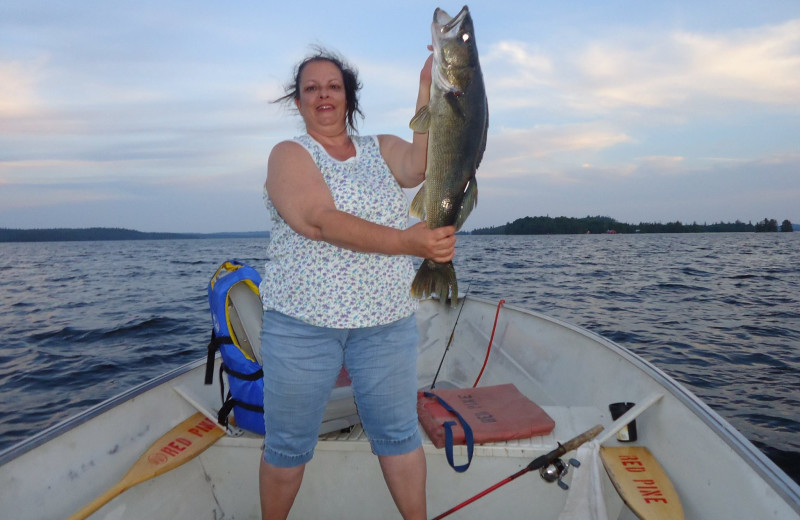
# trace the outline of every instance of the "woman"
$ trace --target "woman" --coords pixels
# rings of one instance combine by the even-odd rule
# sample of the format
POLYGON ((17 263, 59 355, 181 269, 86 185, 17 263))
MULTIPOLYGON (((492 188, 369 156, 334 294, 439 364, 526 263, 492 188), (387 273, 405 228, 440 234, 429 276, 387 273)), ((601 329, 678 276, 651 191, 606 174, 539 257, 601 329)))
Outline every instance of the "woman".
MULTIPOLYGON (((408 254, 445 263, 454 257, 455 230, 452 226, 429 230, 424 222, 407 228, 408 201, 402 189, 418 186, 424 179, 428 135, 415 133, 412 144, 392 135, 356 137, 354 118, 360 112, 356 93, 360 87, 355 72, 335 56, 322 50, 298 65, 295 76, 283 100, 294 103, 304 121, 307 134, 274 146, 269 158, 265 197, 273 226, 262 291, 265 310, 262 337, 262 358, 265 369, 265 449, 260 471, 260 487, 263 519, 286 518, 301 484, 305 464, 311 459, 324 408, 342 365, 349 371, 362 424, 375 452, 395 503, 405 519, 425 519, 425 460, 418 431, 416 411, 416 362, 417 332, 413 314, 417 303, 408 295, 414 272, 408 254)), ((417 109, 428 103, 431 79, 431 56, 421 71, 417 109)))

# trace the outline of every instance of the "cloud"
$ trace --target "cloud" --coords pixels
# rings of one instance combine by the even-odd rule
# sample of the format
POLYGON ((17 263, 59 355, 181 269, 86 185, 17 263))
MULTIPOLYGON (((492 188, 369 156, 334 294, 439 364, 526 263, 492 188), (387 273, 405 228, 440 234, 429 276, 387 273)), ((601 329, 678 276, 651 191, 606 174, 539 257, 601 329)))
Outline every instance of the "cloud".
POLYGON ((3 128, 2 119, 9 117, 18 117, 33 112, 39 104, 35 91, 36 81, 36 75, 32 68, 23 66, 16 62, 0 63, 0 132, 3 128))
POLYGON ((491 45, 487 54, 481 57, 481 63, 486 83, 487 95, 491 101, 490 110, 508 110, 547 106, 558 94, 554 58, 550 57, 542 49, 521 41, 500 41, 491 45))
MULTIPOLYGON (((419 76, 424 61, 414 62, 409 61, 386 63, 388 62, 356 56, 352 63, 358 63, 359 79, 363 85, 360 97, 361 108, 365 115, 363 123, 359 120, 359 128, 362 134, 377 133, 392 133, 411 140, 410 120, 413 116, 418 92, 419 76)), ((421 54, 423 60, 427 55, 421 54)))
POLYGON ((0 130, 0 145, 3 151, 0 161, 0 178, 17 182, 83 182, 90 178, 100 182, 109 177, 186 179, 195 176, 211 176, 237 169, 259 166, 265 167, 271 133, 285 135, 287 118, 281 116, 279 107, 251 98, 240 98, 233 96, 229 99, 209 99, 205 102, 154 103, 150 101, 127 104, 117 104, 109 100, 87 107, 59 107, 30 114, 3 118, 1 124, 10 128, 7 132, 0 130))
MULTIPOLYGON (((74 171, 85 172, 89 169, 94 168, 98 165, 98 161, 67 160, 49 159, 33 159, 29 160, 0 160, 0 182, 10 185, 20 186, 31 184, 46 184, 56 182, 57 178, 71 177, 67 172, 74 171)), ((73 178, 78 182, 88 179, 92 175, 83 174, 84 180, 73 178)))
MULTIPOLYGON (((408 41, 428 41, 427 20, 400 24, 414 10, 391 8, 392 27, 371 24, 369 46, 341 36, 348 17, 303 19, 299 3, 265 11, 201 6, 188 13, 171 3, 133 12, 110 5, 56 4, 22 3, 0 22, 0 212, 8 225, 10 204, 28 205, 12 223, 18 226, 109 223, 136 228, 176 230, 223 228, 240 229, 265 217, 259 194, 272 144, 304 130, 299 116, 270 101, 279 97, 295 63, 305 55, 309 41, 333 42, 359 67, 364 85, 362 101, 367 118, 360 126, 361 134, 392 132, 409 140, 419 72, 426 54, 421 43, 410 53, 408 41), (207 204, 216 198, 237 202, 223 206, 207 204), (403 38, 394 38, 396 27, 403 27, 403 38), (275 27, 264 32, 265 19, 275 27)), ((798 158, 787 159, 796 148, 797 112, 800 107, 800 19, 736 30, 641 29, 671 24, 648 8, 643 21, 630 11, 609 21, 583 13, 588 25, 565 26, 561 19, 499 21, 481 32, 481 57, 490 105, 489 145, 478 175, 482 203, 467 225, 492 225, 528 214, 607 214, 624 219, 749 217, 737 204, 769 209, 770 201, 796 207, 798 158), (713 208, 703 202, 710 192, 720 203, 713 208)), ((745 19, 732 16, 723 19, 691 20, 692 26, 719 28, 745 19)))
MULTIPOLYGON (((490 134, 486 154, 479 173, 485 201, 493 194, 509 197, 533 187, 539 193, 568 186, 569 195, 551 193, 554 200, 585 203, 588 212, 595 195, 614 185, 621 194, 635 187, 643 194, 635 200, 667 200, 662 211, 665 215, 673 198, 687 199, 670 186, 698 187, 734 179, 741 190, 753 173, 768 168, 771 162, 760 157, 778 157, 786 147, 779 139, 748 140, 753 146, 731 148, 724 143, 739 140, 736 134, 761 124, 779 125, 774 111, 790 112, 800 107, 800 20, 791 20, 783 24, 715 33, 666 32, 658 33, 623 32, 571 43, 571 52, 517 41, 497 41, 482 58, 490 98, 490 134), (750 107, 761 116, 756 119, 743 116, 750 107), (496 120, 504 120, 506 127, 491 126, 496 120), (658 190, 647 186, 658 178, 658 190), (722 121, 724 132, 714 126, 722 121), (664 133, 665 126, 677 129, 664 133)), ((648 214, 647 201, 635 208, 642 214, 648 214)), ((718 189, 733 198, 738 197, 733 189, 718 189)), ((796 181, 786 180, 788 186, 796 185, 796 181)))
POLYGON ((649 39, 619 43, 608 41, 591 42, 575 61, 584 89, 572 95, 571 105, 582 108, 595 105, 609 108, 630 106, 649 107, 673 107, 688 103, 696 108, 700 102, 711 100, 734 100, 778 106, 797 106, 800 98, 800 20, 792 20, 780 25, 732 31, 720 34, 706 34, 679 32, 656 36, 649 39))
POLYGON ((800 167, 800 154, 783 154, 760 159, 734 161, 711 158, 686 164, 686 158, 647 156, 603 166, 576 164, 554 164, 546 161, 538 165, 530 164, 530 170, 551 168, 559 173, 551 177, 531 174, 526 176, 486 176, 481 169, 478 174, 479 204, 466 224, 467 229, 498 225, 521 217, 541 215, 580 217, 588 215, 607 215, 624 222, 637 223, 642 221, 663 222, 679 220, 683 222, 756 221, 766 217, 800 222, 797 203, 800 193, 796 173, 800 167), (758 176, 758 183, 753 183, 754 171, 758 176))
POLYGON ((674 36, 675 45, 685 49, 692 58, 690 71, 697 82, 695 87, 719 96, 768 104, 797 106, 800 99, 800 19, 790 21, 781 25, 738 31, 727 35, 711 36, 680 33, 674 36))
POLYGON ((500 76, 495 85, 500 88, 519 87, 534 84, 542 84, 546 85, 550 83, 549 78, 554 70, 552 59, 540 49, 519 41, 501 41, 491 46, 486 57, 481 58, 483 66, 492 67, 496 64, 509 66, 514 75, 500 76))
POLYGON ((573 175, 570 165, 585 163, 601 151, 633 140, 626 133, 603 123, 582 123, 565 125, 542 125, 531 128, 506 128, 492 133, 480 171, 482 177, 546 176, 554 180, 569 181, 573 175))
POLYGON ((599 114, 621 109, 648 109, 679 108, 695 111, 716 110, 715 102, 739 101, 778 107, 798 108, 800 97, 800 18, 780 24, 718 33, 697 33, 682 31, 659 33, 630 33, 597 38, 576 44, 572 55, 558 49, 540 48, 517 41, 502 41, 492 44, 484 61, 494 109, 536 107, 582 114, 599 114))
POLYGON ((633 168, 631 168, 631 173, 643 171, 648 172, 656 172, 663 174, 685 173, 685 167, 686 161, 684 156, 648 156, 635 159, 633 168))
POLYGON ((56 205, 66 205, 78 208, 87 202, 111 200, 123 198, 121 194, 106 191, 95 186, 91 187, 58 187, 39 184, 30 184, 28 185, 7 185, 4 194, 0 195, 0 204, 3 208, 3 212, 24 209, 46 208, 56 205))

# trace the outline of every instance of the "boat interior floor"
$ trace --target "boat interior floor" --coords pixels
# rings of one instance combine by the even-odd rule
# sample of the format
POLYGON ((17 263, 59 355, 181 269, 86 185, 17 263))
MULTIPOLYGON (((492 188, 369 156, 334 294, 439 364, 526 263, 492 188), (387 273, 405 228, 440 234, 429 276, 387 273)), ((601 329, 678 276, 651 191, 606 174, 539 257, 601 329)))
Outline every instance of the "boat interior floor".
MULTIPOLYGON (((549 434, 522 439, 479 444, 474 446, 474 456, 509 457, 534 458, 555 448, 558 444, 574 437, 598 424, 609 424, 611 420, 608 412, 592 406, 541 406, 555 422, 555 428, 549 434)), ((370 451, 369 441, 360 423, 320 435, 316 451, 370 451)), ((239 446, 263 446, 263 437, 251 434, 246 434, 239 437, 226 437, 219 441, 222 445, 239 446)), ((430 455, 440 454, 444 457, 444 450, 435 447, 421 427, 420 432, 423 438, 423 450, 430 455)), ((467 449, 464 445, 454 447, 454 456, 467 458, 467 449)), ((455 388, 452 384, 440 383, 437 388, 455 388)))

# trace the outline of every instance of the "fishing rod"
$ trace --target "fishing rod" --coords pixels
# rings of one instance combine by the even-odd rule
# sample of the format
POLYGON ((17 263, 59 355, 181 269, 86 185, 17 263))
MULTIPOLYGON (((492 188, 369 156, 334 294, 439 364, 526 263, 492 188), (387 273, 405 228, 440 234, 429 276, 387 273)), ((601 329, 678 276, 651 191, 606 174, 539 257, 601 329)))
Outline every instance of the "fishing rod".
POLYGON ((462 302, 456 319, 444 352, 434 378, 431 385, 430 389, 434 389, 437 380, 443 365, 444 360, 449 349, 453 341, 454 337, 455 330, 466 300, 468 294, 471 287, 471 281, 462 299, 462 302))
POLYGON ((538 457, 521 470, 481 492, 434 518, 433 520, 439 520, 455 512, 485 496, 500 487, 529 472, 549 466, 551 464, 566 453, 578 448, 583 444, 593 439, 603 430, 603 426, 598 424, 585 432, 571 439, 564 444, 558 443, 558 447, 548 453, 538 457))

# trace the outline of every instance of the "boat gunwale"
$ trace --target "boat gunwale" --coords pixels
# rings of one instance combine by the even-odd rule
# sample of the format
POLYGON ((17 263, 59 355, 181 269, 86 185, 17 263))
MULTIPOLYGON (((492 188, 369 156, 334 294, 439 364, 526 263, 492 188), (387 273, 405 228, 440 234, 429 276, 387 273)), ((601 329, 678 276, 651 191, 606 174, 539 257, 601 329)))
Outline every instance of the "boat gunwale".
POLYGON ((175 368, 156 377, 121 392, 37 433, 32 436, 13 445, 0 452, 0 466, 4 465, 32 450, 83 424, 107 411, 201 366, 206 363, 208 358, 204 357, 175 368))

